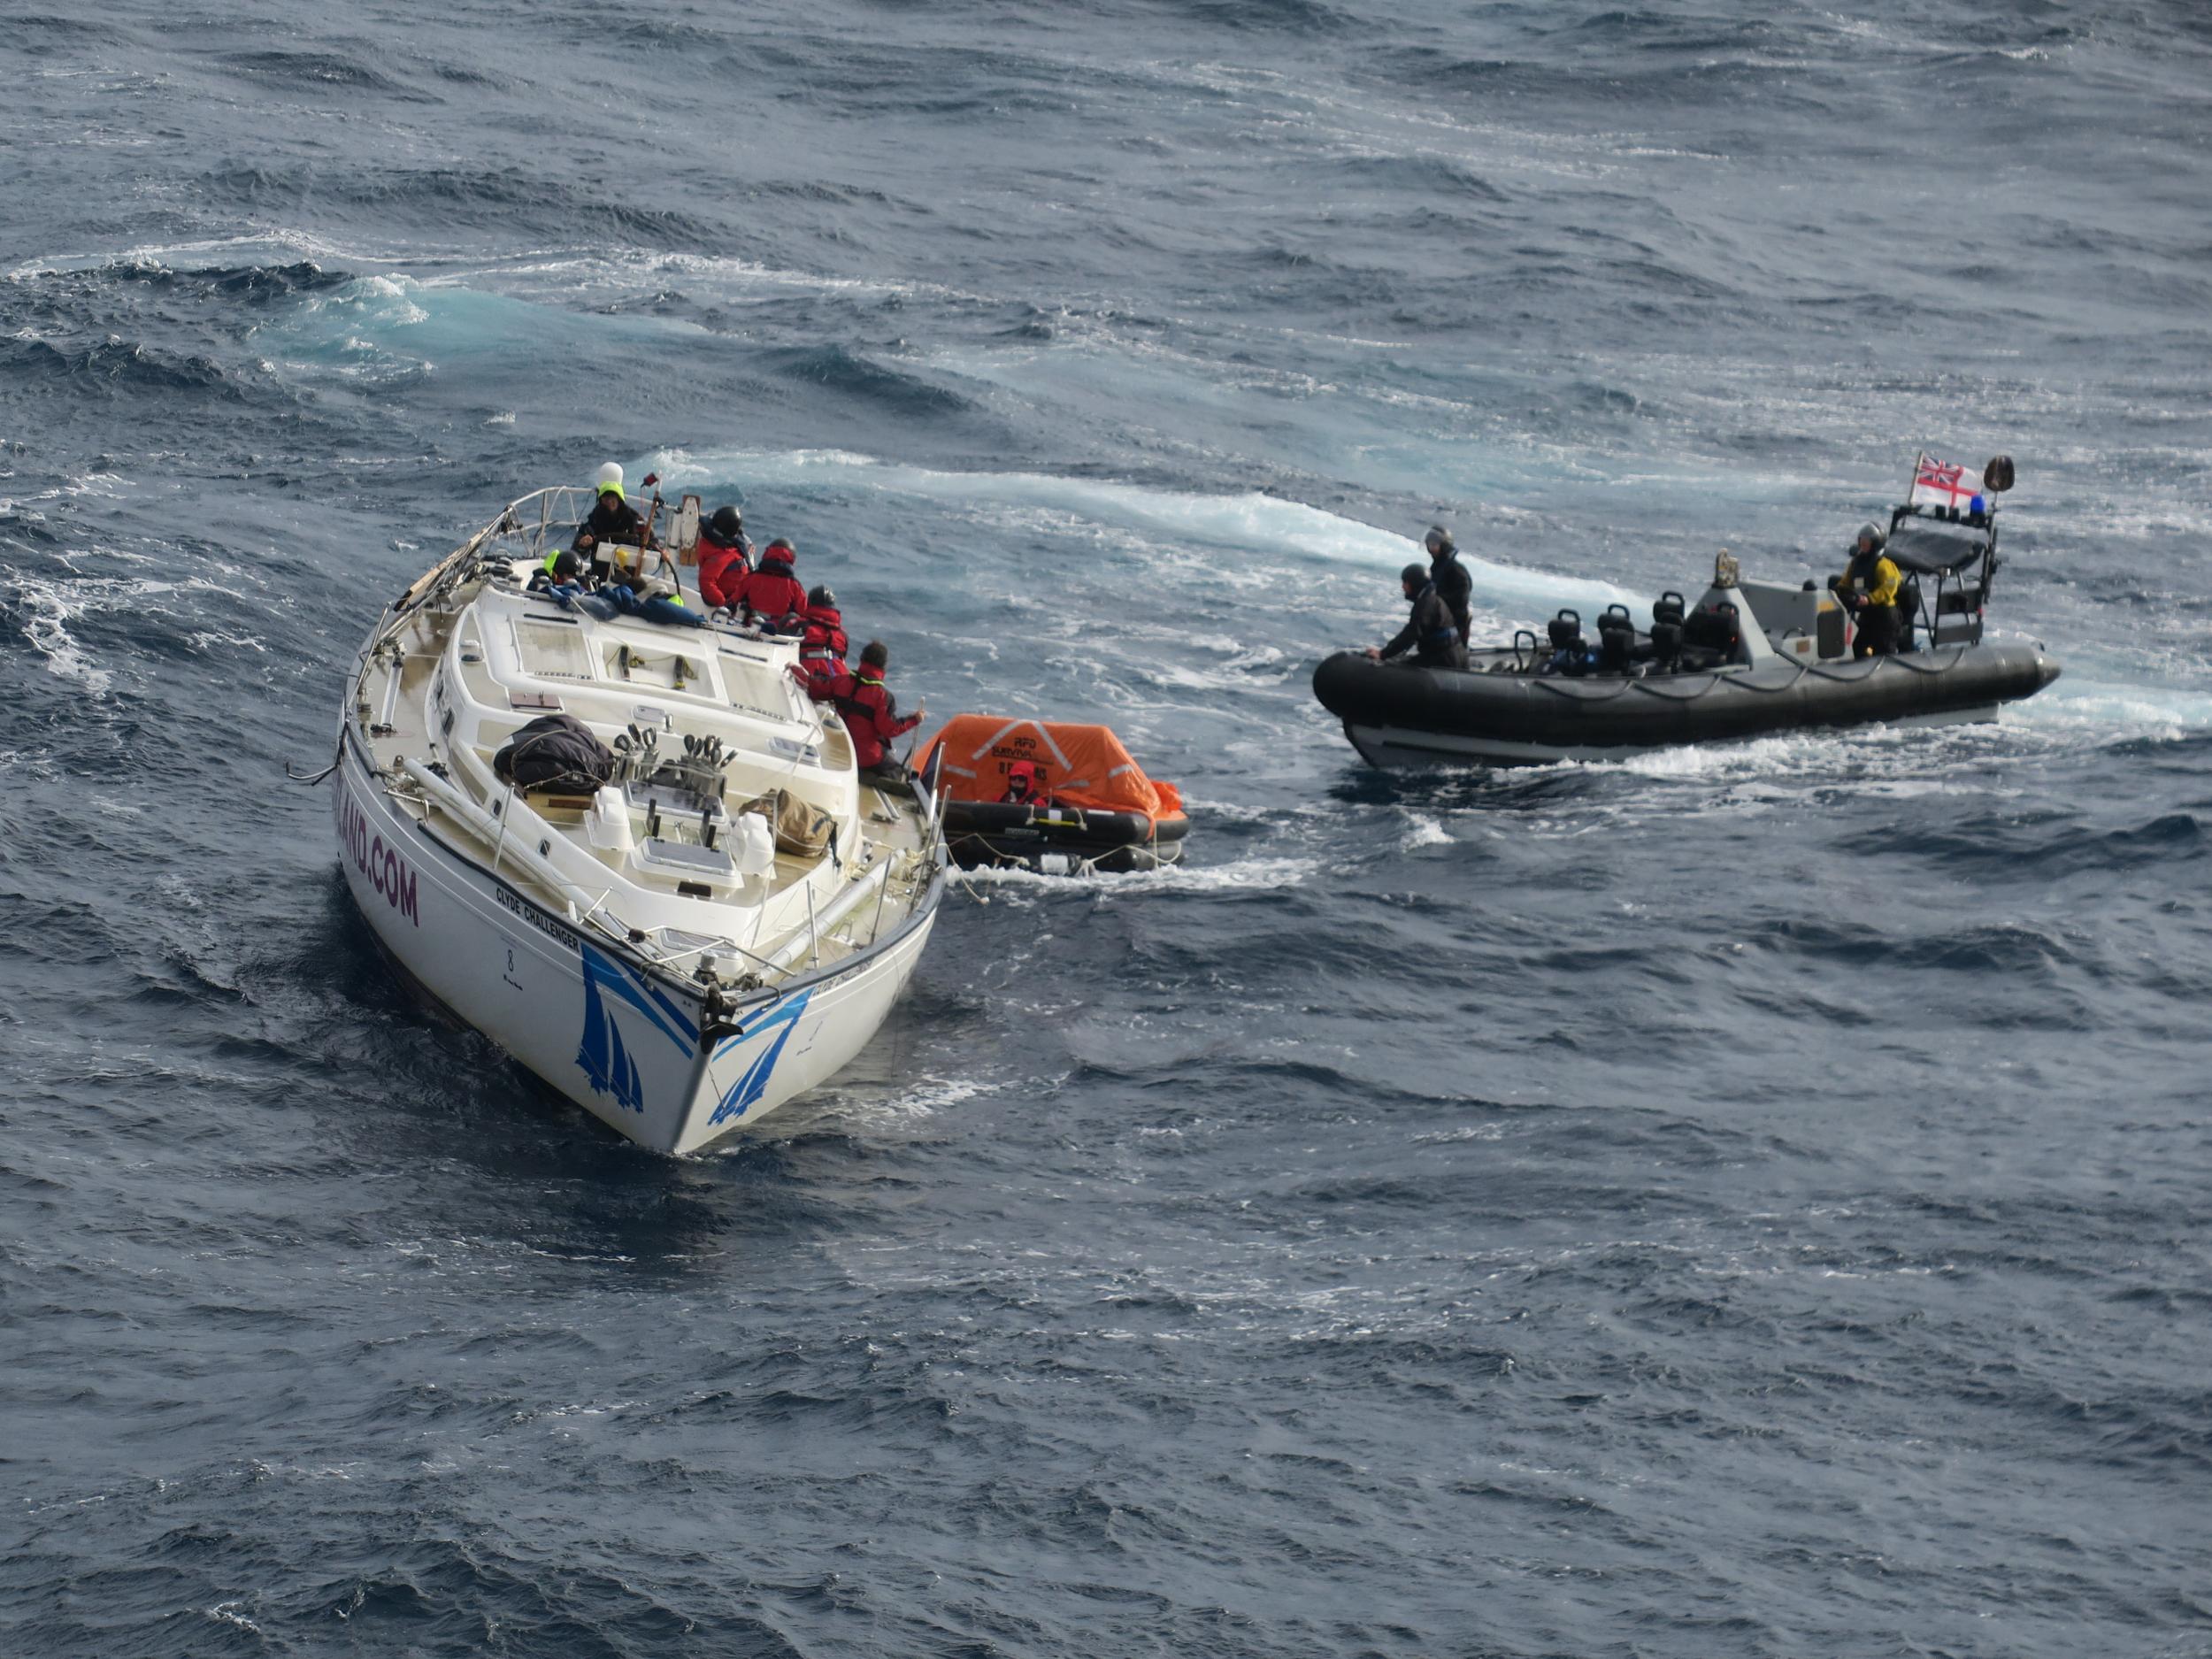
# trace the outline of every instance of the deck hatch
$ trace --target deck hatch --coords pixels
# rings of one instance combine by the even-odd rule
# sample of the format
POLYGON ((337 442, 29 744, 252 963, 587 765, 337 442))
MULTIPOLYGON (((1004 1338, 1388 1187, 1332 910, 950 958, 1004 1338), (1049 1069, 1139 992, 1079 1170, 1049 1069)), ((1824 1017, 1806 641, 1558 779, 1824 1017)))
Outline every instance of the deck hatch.
POLYGON ((642 841, 640 856, 645 864, 692 876, 707 876, 727 883, 735 880, 734 867, 729 854, 725 849, 654 838, 642 841))
POLYGON ((534 677, 582 681, 593 680, 589 650, 582 633, 543 619, 521 618, 514 622, 518 659, 524 672, 534 677))

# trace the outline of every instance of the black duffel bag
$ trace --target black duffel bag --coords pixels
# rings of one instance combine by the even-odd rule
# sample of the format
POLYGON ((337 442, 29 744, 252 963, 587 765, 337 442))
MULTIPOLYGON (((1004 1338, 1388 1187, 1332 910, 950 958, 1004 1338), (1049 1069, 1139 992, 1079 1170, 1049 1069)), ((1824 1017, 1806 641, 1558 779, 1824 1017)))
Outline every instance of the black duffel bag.
POLYGON ((494 771, 500 780, 523 789, 549 787, 579 794, 592 794, 612 779, 617 757, 581 722, 570 715, 557 713, 541 717, 520 727, 494 758, 494 771))

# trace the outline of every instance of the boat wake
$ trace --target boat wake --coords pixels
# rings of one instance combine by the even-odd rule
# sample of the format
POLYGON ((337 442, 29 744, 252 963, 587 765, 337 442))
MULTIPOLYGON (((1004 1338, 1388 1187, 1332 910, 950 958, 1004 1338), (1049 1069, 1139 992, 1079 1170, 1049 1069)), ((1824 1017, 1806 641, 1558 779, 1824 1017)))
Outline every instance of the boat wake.
MULTIPOLYGON (((1208 573, 1238 579, 1249 558, 1272 567, 1286 556, 1307 565, 1394 572, 1420 553, 1418 525, 1402 535, 1296 501, 1256 492, 1214 494, 1159 488, 1133 482, 1015 472, 957 472, 886 461, 843 450, 670 450, 656 451, 643 462, 680 489, 779 487, 930 501, 972 512, 1012 509, 1057 511, 1081 523, 1128 534, 1151 548, 1237 555, 1240 566, 1205 565, 1208 573)), ((1577 603, 1596 610, 1612 603, 1636 603, 1639 596, 1610 583, 1568 579, 1479 557, 1464 557, 1479 593, 1494 603, 1549 606, 1577 603)))

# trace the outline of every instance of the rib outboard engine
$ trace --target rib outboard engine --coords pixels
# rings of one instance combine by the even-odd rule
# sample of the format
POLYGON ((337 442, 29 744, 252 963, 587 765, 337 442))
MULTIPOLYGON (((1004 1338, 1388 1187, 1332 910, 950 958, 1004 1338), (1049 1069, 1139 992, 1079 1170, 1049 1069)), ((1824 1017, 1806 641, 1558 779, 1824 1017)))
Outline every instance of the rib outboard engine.
POLYGON ((1598 619, 1600 669, 1608 674, 1625 674, 1630 671, 1634 657, 1636 631, 1631 613, 1624 605, 1617 603, 1609 606, 1598 619))
POLYGON ((1653 605, 1653 623, 1650 634, 1655 666, 1662 672, 1671 671, 1678 664, 1684 643, 1684 625, 1686 603, 1681 594, 1669 589, 1653 605))

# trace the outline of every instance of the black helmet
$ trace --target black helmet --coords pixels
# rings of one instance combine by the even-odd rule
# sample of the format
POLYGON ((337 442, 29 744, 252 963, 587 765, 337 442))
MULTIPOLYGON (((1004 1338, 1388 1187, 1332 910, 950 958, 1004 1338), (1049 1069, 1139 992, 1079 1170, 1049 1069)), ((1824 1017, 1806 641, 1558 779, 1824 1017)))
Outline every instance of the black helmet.
POLYGON ((1429 580, 1430 573, 1425 567, 1417 564, 1409 564, 1402 571, 1402 583, 1417 586, 1425 585, 1429 580))
POLYGON ((808 595, 809 606, 833 609, 837 607, 837 599, 833 590, 826 585, 817 585, 808 595))
POLYGON ((717 538, 726 544, 736 541, 741 533, 741 513, 736 506, 724 505, 718 509, 710 520, 710 527, 717 538))
POLYGON ((562 551, 555 560, 552 572, 557 580, 565 580, 576 577, 581 570, 581 565, 574 551, 562 551))
POLYGON ((1433 525, 1427 530, 1425 539, 1425 550, 1432 557, 1454 549, 1455 544, 1451 533, 1445 527, 1440 525, 1433 525))

